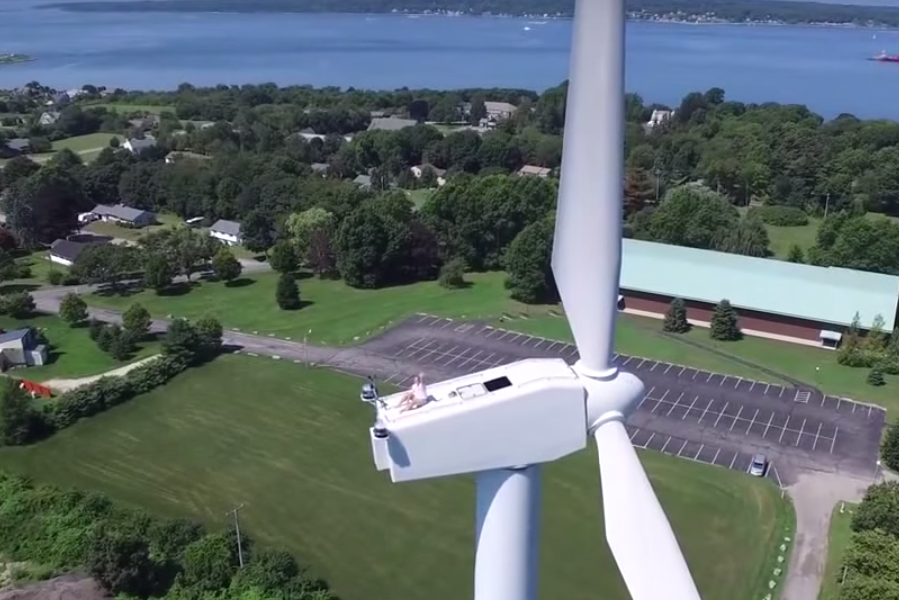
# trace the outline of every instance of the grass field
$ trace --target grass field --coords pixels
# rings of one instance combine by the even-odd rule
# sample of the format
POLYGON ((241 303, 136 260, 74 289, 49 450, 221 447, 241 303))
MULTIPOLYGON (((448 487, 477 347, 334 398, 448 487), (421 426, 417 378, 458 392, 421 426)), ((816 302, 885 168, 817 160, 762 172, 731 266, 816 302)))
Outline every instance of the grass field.
MULTIPOLYGON (((36 381, 44 381, 55 378, 74 378, 99 374, 123 366, 128 362, 118 362, 106 353, 102 352, 90 338, 87 328, 72 328, 56 316, 37 315, 29 319, 15 320, 8 317, 0 317, 0 329, 8 330, 30 325, 43 330, 49 344, 49 363, 44 366, 15 369, 9 373, 36 381)), ((160 343, 155 341, 141 343, 132 360, 144 358, 160 352, 160 343)))
POLYGON ((841 506, 837 505, 831 519, 828 554, 824 576, 822 580, 822 586, 817 600, 837 600, 839 596, 839 591, 842 574, 842 567, 843 557, 851 540, 851 525, 852 515, 850 511, 855 505, 845 504, 845 510, 841 513, 841 506))
MULTIPOLYGON (((393 598, 457 599, 469 594, 472 572, 474 489, 469 478, 397 485, 373 468, 366 430, 371 420, 369 409, 357 400, 359 380, 325 371, 259 358, 227 355, 202 368, 189 371, 161 389, 74 426, 33 447, 0 450, 0 467, 32 475, 39 480, 107 492, 116 498, 167 515, 192 515, 221 528, 229 525, 224 511, 244 502, 241 518, 249 534, 267 543, 286 547, 330 582, 343 600, 375 600, 393 598)), ((772 484, 740 473, 646 452, 641 457, 670 516, 705 600, 756 600, 762 596, 776 542, 792 522, 792 511, 772 484)), ((603 600, 626 600, 627 596, 604 545, 595 453, 591 449, 545 468, 541 597, 571 600, 595 600, 599 588, 603 600)))
POLYGON ((419 209, 425 202, 428 199, 433 195, 434 191, 433 189, 418 189, 414 190, 407 190, 406 193, 409 198, 413 203, 416 209, 419 209))
POLYGON ((144 235, 148 233, 169 227, 173 227, 183 223, 183 219, 175 215, 163 214, 157 214, 157 218, 158 224, 138 229, 124 227, 111 222, 95 221, 86 226, 84 229, 97 234, 111 236, 120 239, 135 241, 144 235))
MULTIPOLYGON (((217 317, 226 327, 300 339, 312 328, 311 341, 327 344, 348 344, 368 336, 416 312, 497 321, 503 313, 517 317, 500 325, 553 339, 571 340, 565 319, 548 315, 552 307, 527 307, 508 299, 501 274, 473 274, 468 276, 472 284, 469 289, 448 291, 432 283, 370 291, 353 289, 339 282, 305 279, 300 282, 301 295, 307 305, 299 311, 287 312, 279 309, 274 300, 277 275, 268 273, 251 275, 246 286, 227 288, 220 283, 204 282, 176 291, 178 295, 158 296, 151 292, 141 292, 134 297, 90 296, 88 302, 97 306, 121 310, 137 299, 156 316, 174 315, 194 318, 208 314, 217 317)), ((733 343, 721 343, 710 340, 706 329, 697 328, 678 339, 661 337, 659 320, 624 315, 619 319, 617 351, 624 354, 641 356, 769 382, 778 382, 776 377, 718 355, 714 351, 722 351, 774 371, 817 386, 832 394, 880 403, 892 410, 899 409, 896 388, 899 378, 887 377, 888 385, 879 388, 866 385, 866 369, 851 369, 837 365, 835 352, 752 337, 733 343), (678 340, 700 344, 700 348, 678 340)))
POLYGON ((83 152, 96 149, 103 149, 109 146, 109 142, 113 137, 123 141, 123 136, 109 133, 94 133, 70 138, 54 142, 53 147, 55 151, 63 149, 69 149, 77 153, 83 152))
POLYGON ((166 105, 149 105, 122 103, 116 103, 103 103, 86 105, 95 108, 100 107, 116 111, 123 114, 138 113, 160 114, 163 112, 170 112, 174 113, 174 107, 166 105))

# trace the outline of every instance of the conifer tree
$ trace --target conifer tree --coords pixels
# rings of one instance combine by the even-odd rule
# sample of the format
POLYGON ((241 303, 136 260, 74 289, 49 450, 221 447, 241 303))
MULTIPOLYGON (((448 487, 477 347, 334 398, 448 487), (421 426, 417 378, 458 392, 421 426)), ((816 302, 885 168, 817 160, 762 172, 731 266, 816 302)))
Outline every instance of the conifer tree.
POLYGON ((735 341, 741 339, 742 335, 739 327, 738 314, 727 299, 722 299, 716 306, 711 320, 710 335, 712 339, 722 341, 735 341))
POLYGON ((687 318, 687 310, 684 300, 679 298, 674 298, 671 303, 663 321, 663 330, 672 333, 685 333, 690 330, 690 325, 687 318))

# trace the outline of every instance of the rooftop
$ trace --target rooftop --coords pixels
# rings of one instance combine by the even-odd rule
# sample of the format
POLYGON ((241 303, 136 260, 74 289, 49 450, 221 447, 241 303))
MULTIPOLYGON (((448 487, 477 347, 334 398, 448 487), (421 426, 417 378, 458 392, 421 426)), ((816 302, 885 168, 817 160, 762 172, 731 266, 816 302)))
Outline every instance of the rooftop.
POLYGON ((219 219, 210 227, 210 231, 219 232, 228 235, 232 235, 236 236, 240 235, 241 226, 240 223, 228 220, 219 219))
POLYGON ((378 118, 372 119, 368 129, 369 131, 374 130, 397 131, 405 128, 414 126, 419 123, 415 120, 398 118, 394 117, 390 117, 388 118, 378 118))
POLYGON ((29 327, 5 332, 0 332, 0 345, 7 342, 19 340, 27 336, 30 331, 29 327))
POLYGON ((899 277, 834 267, 822 267, 628 239, 623 240, 623 254, 620 287, 625 289, 711 303, 727 298, 734 307, 846 326, 858 312, 863 327, 870 327, 877 315, 882 315, 889 329, 895 322, 899 297, 899 277))
POLYGON ((154 214, 147 211, 130 207, 123 205, 98 205, 90 212, 102 216, 110 216, 122 220, 132 222, 136 220, 145 214, 154 214))

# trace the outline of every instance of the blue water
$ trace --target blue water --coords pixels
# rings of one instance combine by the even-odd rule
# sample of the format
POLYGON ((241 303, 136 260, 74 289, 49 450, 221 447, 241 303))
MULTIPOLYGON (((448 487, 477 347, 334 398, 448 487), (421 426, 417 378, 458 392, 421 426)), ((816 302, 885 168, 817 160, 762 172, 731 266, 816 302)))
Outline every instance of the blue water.
MULTIPOLYGON (((427 87, 517 87, 542 90, 566 79, 571 29, 568 21, 551 21, 541 25, 518 19, 344 15, 248 14, 71 13, 35 9, 42 0, 18 0, 0 3, 0 52, 24 52, 39 59, 34 63, 0 66, 0 87, 13 87, 34 80, 60 89, 91 84, 140 89, 171 89, 184 82, 201 85, 267 82, 370 88, 427 87)), ((717 86, 725 89, 729 98, 750 102, 770 101, 803 103, 828 117, 847 111, 863 117, 899 117, 899 65, 872 63, 864 59, 882 50, 899 53, 899 32, 832 28, 688 25, 633 23, 628 25, 627 60, 627 90, 639 92, 648 102, 675 103, 687 92, 717 86)))

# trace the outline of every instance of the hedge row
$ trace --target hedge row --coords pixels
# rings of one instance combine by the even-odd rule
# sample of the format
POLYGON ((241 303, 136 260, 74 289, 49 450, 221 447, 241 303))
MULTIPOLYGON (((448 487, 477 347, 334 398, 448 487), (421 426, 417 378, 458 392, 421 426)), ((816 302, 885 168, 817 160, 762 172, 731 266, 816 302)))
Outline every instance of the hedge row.
POLYGON ((44 576, 75 570, 86 571, 108 591, 120 597, 197 599, 209 597, 225 600, 252 598, 259 600, 327 600, 332 597, 324 582, 307 579, 290 553, 258 548, 245 536, 240 537, 245 567, 239 568, 237 539, 232 531, 209 533, 201 526, 184 519, 163 520, 139 511, 118 506, 106 496, 33 484, 24 478, 0 472, 0 555, 15 561, 29 562, 40 567, 44 576))
POLYGON ((757 216, 766 224, 775 226, 792 227, 796 227, 808 225, 809 221, 808 215, 802 210, 796 207, 776 205, 763 206, 750 209, 750 214, 757 216))

